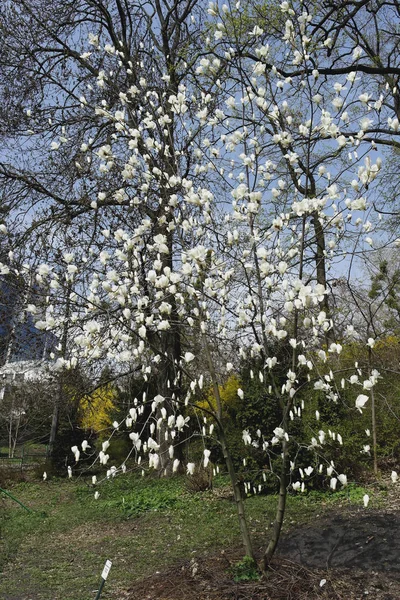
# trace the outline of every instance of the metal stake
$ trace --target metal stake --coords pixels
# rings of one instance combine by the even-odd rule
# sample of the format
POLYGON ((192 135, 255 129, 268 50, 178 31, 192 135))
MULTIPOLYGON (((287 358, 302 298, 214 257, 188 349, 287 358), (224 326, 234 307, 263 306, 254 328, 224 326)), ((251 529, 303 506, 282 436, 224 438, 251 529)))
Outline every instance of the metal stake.
POLYGON ((103 569, 102 575, 101 576, 102 578, 100 586, 96 596, 95 600, 99 600, 107 578, 112 565, 112 562, 109 560, 107 560, 103 569))
POLYGON ((95 600, 99 600, 100 597, 106 580, 104 579, 102 579, 101 582, 99 589, 96 596, 95 600))

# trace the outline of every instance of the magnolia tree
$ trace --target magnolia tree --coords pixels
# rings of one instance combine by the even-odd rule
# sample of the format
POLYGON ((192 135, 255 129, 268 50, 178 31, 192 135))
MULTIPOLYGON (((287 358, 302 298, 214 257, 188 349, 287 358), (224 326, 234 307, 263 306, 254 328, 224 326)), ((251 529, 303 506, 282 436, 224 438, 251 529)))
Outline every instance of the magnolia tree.
MULTIPOLYGON (((82 150, 99 169, 98 197, 90 203, 95 214, 110 197, 110 181, 121 182, 111 193, 127 220, 110 221, 87 246, 77 262, 73 253, 64 253, 65 276, 42 264, 37 275, 49 281, 48 312, 38 325, 45 329, 62 328, 62 316, 51 309, 54 288, 75 282, 67 298, 75 329, 66 353, 58 358, 58 366, 67 369, 80 360, 109 362, 123 371, 139 369, 144 380, 159 380, 159 392, 149 397, 145 391, 116 429, 125 428, 132 441, 131 457, 160 471, 177 470, 183 458, 176 454, 175 442, 196 415, 204 441, 203 467, 210 462, 210 437, 218 439, 233 489, 246 554, 255 558, 242 495, 227 439, 219 387, 242 359, 251 358, 258 367, 253 374, 275 399, 280 412, 280 425, 270 432, 244 430, 243 442, 261 449, 280 483, 276 515, 270 540, 266 544, 261 569, 267 570, 277 545, 283 521, 288 490, 304 491, 310 479, 327 474, 332 489, 347 485, 347 476, 326 458, 324 450, 328 438, 339 446, 346 443, 339 432, 325 430, 317 412, 307 447, 316 457, 305 469, 296 464, 300 443, 293 433, 304 410, 307 386, 324 394, 327 403, 339 402, 342 388, 362 385, 353 410, 362 412, 380 375, 374 370, 363 383, 346 371, 338 388, 332 366, 342 349, 343 337, 336 339, 328 281, 336 275, 352 243, 361 249, 377 245, 369 201, 384 158, 373 152, 384 134, 388 142, 397 135, 396 117, 389 102, 393 89, 374 97, 365 74, 365 50, 349 34, 346 51, 330 64, 336 42, 316 19, 313 4, 285 2, 273 6, 274 35, 265 33, 256 8, 238 3, 235 7, 211 5, 202 54, 176 87, 168 60, 156 68, 165 70, 155 79, 144 75, 120 90, 112 108, 107 100, 107 74, 98 75, 98 86, 105 96, 94 109, 103 127, 112 134, 101 147, 84 140, 82 150), (275 354, 276 343, 286 340, 291 358, 282 366, 275 354), (211 385, 215 399, 208 407, 202 401, 202 390, 211 385), (283 382, 277 375, 277 368, 285 373, 283 382)), ((87 60, 99 61, 102 55, 128 73, 132 68, 123 43, 105 44, 96 32, 90 32, 87 60)), ((126 469, 126 464, 109 466, 108 450, 113 433, 96 458, 112 476, 126 469)), ((189 4, 181 22, 193 22, 189 4)), ((185 469, 192 474, 197 466, 189 461, 185 469)), ((75 462, 79 461, 81 450, 74 445, 75 462)), ((237 389, 238 397, 245 398, 245 390, 237 389)), ((258 492, 246 484, 247 493, 258 492)))

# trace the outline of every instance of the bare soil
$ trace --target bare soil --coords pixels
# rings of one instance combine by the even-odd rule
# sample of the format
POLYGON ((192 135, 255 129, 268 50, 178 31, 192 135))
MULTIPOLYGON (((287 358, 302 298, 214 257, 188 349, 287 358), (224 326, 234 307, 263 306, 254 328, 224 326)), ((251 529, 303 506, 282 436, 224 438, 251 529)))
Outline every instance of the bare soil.
MULTIPOLYGON (((190 599, 207 600, 324 600, 332 599, 341 600, 359 600, 367 598, 375 600, 400 600, 400 578, 377 570, 345 569, 326 569, 308 568, 283 558, 276 559, 268 579, 255 582, 247 582, 235 583, 228 571, 227 557, 216 556, 196 562, 198 569, 194 576, 190 563, 166 572, 155 575, 134 585, 131 589, 119 594, 120 600, 186 600, 190 599)), ((233 563, 241 557, 239 552, 228 554, 233 563)))
MULTIPOLYGON (((266 580, 242 582, 235 582, 232 573, 232 567, 243 557, 242 548, 237 548, 214 555, 193 559, 135 584, 129 590, 119 593, 118 598, 122 600, 324 600, 332 599, 341 600, 400 600, 400 509, 398 493, 391 494, 382 510, 346 509, 322 517, 307 525, 295 528, 283 537, 269 576, 266 580)), ((258 553, 261 559, 261 546, 258 553)))

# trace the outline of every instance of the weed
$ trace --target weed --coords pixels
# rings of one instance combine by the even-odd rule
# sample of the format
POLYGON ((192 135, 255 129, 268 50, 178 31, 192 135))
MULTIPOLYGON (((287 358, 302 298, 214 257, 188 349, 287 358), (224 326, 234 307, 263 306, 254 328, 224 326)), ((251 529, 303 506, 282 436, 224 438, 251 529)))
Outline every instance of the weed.
POLYGON ((234 582, 256 581, 260 579, 260 574, 255 561, 249 556, 245 556, 242 560, 231 567, 230 571, 234 578, 234 582))

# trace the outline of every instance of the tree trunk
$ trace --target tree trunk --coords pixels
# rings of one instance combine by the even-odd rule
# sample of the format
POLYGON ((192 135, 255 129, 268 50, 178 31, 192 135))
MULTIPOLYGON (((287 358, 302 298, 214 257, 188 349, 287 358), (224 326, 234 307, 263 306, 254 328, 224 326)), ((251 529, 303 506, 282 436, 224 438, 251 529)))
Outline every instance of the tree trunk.
POLYGON ((12 401, 12 402, 9 419, 8 440, 8 454, 9 458, 13 458, 12 443, 12 437, 13 419, 13 415, 14 401, 12 401))
MULTIPOLYGON (((53 455, 55 442, 59 424, 60 409, 62 401, 64 381, 63 372, 61 372, 58 378, 57 392, 55 398, 52 417, 49 440, 47 451, 47 456, 50 457, 53 455)), ((71 305, 72 279, 68 283, 66 293, 66 304, 64 322, 61 344, 61 356, 64 360, 67 355, 68 334, 71 309, 71 305)))
MULTIPOLYGON (((315 256, 316 264, 316 273, 317 283, 322 285, 326 291, 327 285, 325 251, 325 236, 323 228, 319 220, 318 214, 314 212, 313 217, 314 230, 316 242, 316 252, 315 256)), ((330 306, 328 294, 325 294, 323 299, 320 304, 320 310, 326 312, 326 318, 332 322, 332 327, 325 333, 327 345, 335 341, 332 312, 330 306)))
POLYGON ((58 387, 57 393, 55 398, 52 417, 49 440, 47 450, 47 457, 51 457, 53 455, 55 442, 57 434, 58 429, 60 408, 62 388, 61 382, 58 387))
POLYGON ((213 386, 213 390, 216 401, 217 409, 217 414, 218 436, 227 468, 234 497, 238 517, 242 540, 246 553, 254 562, 255 556, 249 527, 245 515, 244 502, 231 455, 226 438, 222 415, 222 405, 216 372, 214 366, 207 338, 204 333, 202 336, 205 351, 213 386))
POLYGON ((287 480, 288 454, 287 441, 284 439, 282 446, 282 458, 280 480, 279 495, 275 518, 273 526, 273 532, 271 540, 270 540, 266 549, 262 560, 261 569, 264 575, 265 575, 269 568, 272 559, 277 547, 281 532, 285 512, 287 495, 287 480))
POLYGON ((232 459, 226 440, 224 429, 221 425, 219 428, 219 439, 228 471, 233 492, 241 534, 243 544, 247 555, 255 562, 255 556, 252 542, 251 535, 245 514, 244 502, 239 484, 237 478, 232 459))
MULTIPOLYGON (((371 389, 371 419, 373 450, 373 464, 374 474, 377 478, 378 474, 377 453, 377 438, 376 415, 376 407, 375 403, 374 386, 371 389)), ((369 377, 372 373, 372 351, 370 347, 368 349, 368 365, 369 377)))

